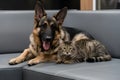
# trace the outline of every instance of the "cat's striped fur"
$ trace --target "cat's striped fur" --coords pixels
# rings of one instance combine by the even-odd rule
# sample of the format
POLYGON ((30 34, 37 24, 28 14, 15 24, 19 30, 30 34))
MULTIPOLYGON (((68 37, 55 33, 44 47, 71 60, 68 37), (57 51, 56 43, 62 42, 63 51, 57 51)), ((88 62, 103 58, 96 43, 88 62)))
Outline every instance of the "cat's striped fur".
POLYGON ((85 38, 78 40, 74 41, 75 40, 74 38, 76 38, 76 36, 73 38, 73 41, 72 42, 68 41, 62 42, 62 43, 58 51, 58 58, 57 63, 68 63, 83 62, 83 61, 90 62, 96 62, 107 61, 111 60, 111 57, 108 51, 103 44, 96 40, 91 39, 87 38, 85 38))

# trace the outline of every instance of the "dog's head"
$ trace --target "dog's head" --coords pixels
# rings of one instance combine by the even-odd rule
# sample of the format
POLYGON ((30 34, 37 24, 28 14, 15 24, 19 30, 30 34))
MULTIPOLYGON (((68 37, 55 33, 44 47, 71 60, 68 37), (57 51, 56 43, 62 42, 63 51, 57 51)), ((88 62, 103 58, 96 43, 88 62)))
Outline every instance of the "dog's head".
POLYGON ((51 17, 47 17, 47 15, 42 5, 38 0, 35 6, 35 13, 34 20, 35 18, 34 32, 33 30, 34 34, 35 34, 39 37, 39 41, 41 45, 42 49, 46 51, 50 49, 53 44, 56 44, 57 39, 60 40, 57 38, 61 37, 59 36, 60 34, 60 30, 62 26, 62 24, 64 20, 67 13, 67 9, 66 7, 62 9, 55 15, 50 18, 51 17))

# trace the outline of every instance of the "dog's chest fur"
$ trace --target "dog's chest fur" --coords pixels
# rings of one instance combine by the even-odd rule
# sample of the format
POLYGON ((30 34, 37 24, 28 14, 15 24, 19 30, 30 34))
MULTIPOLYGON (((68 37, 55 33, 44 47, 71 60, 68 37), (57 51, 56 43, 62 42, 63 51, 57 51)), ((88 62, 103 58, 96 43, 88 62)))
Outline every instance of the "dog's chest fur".
MULTIPOLYGON (((52 54, 56 53, 59 45, 59 39, 61 39, 65 41, 69 41, 70 39, 69 33, 66 31, 61 29, 60 36, 58 40, 56 40, 56 44, 54 45, 55 46, 49 49, 51 50, 43 51, 44 54, 52 54)), ((31 53, 35 56, 37 56, 40 52, 41 54, 42 50, 40 46, 41 44, 39 40, 36 44, 35 39, 35 38, 33 34, 31 34, 30 37, 30 42, 29 46, 31 53)))

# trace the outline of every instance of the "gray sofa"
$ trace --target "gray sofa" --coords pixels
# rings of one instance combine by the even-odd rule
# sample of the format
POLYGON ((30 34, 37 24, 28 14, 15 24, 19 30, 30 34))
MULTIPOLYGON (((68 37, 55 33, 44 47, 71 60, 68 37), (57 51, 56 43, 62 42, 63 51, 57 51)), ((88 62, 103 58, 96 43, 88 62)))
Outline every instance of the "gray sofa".
MULTIPOLYGON (((8 62, 11 58, 18 56, 24 49, 28 47, 29 41, 29 35, 32 31, 33 25, 33 21, 34 11, 0 11, 0 80, 120 80, 120 41, 120 36, 119 38, 120 32, 120 11, 80 11, 75 10, 71 11, 68 11, 68 14, 63 25, 65 26, 72 27, 84 30, 92 34, 95 38, 103 43, 107 47, 111 54, 113 58, 112 61, 105 62, 87 63, 67 64, 44 63, 41 63, 37 65, 31 66, 27 66, 26 62, 20 64, 14 65, 9 65, 8 62)), ((48 15, 50 16, 56 12, 57 11, 47 11, 48 15)))

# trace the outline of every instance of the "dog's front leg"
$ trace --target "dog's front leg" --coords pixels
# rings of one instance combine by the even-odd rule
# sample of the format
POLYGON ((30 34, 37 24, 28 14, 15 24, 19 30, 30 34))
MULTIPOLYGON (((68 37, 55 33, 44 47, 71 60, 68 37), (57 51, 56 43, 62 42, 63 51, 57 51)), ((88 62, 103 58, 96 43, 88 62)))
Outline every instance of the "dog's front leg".
POLYGON ((29 47, 28 49, 26 49, 22 52, 24 53, 21 53, 18 57, 14 58, 12 58, 9 62, 10 66, 11 65, 17 64, 22 62, 26 59, 30 52, 30 51, 29 47))
POLYGON ((44 54, 42 52, 40 53, 34 58, 29 61, 28 60, 28 64, 29 66, 37 64, 41 62, 45 62, 44 54))

